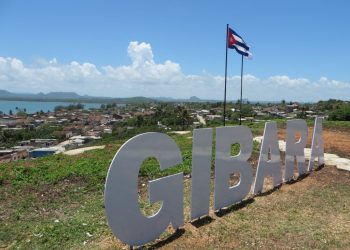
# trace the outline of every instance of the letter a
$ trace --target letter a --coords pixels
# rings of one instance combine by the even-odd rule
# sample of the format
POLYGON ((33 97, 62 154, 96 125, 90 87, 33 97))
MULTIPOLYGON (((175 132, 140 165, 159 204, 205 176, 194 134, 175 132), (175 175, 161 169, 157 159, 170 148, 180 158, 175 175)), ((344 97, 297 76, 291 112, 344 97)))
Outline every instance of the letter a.
POLYGON ((265 125, 264 134, 262 143, 260 153, 257 169, 255 182, 253 188, 253 193, 256 194, 260 193, 262 190, 265 177, 269 176, 273 176, 273 182, 275 187, 282 183, 282 174, 280 164, 280 154, 278 142, 277 131, 277 127, 276 122, 266 122, 265 125), (271 160, 268 156, 270 151, 271 160))
POLYGON ((310 171, 313 169, 315 158, 318 157, 318 166, 320 166, 324 164, 324 149, 322 131, 322 118, 318 117, 316 117, 315 122, 313 133, 312 141, 310 158, 308 167, 308 171, 310 171))
POLYGON ((306 173, 305 157, 304 152, 307 142, 308 134, 308 130, 306 122, 304 120, 296 119, 294 120, 287 121, 286 142, 285 166, 284 180, 287 181, 291 180, 293 178, 294 170, 294 166, 295 158, 297 163, 299 176, 306 173), (300 131, 301 135, 299 140, 295 143, 295 134, 300 131))

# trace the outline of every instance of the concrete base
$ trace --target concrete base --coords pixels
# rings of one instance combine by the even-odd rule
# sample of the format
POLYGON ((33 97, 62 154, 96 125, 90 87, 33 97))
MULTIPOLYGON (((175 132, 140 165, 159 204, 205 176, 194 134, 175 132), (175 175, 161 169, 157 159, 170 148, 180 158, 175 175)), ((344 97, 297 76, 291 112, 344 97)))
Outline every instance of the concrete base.
MULTIPOLYGON (((350 159, 344 158, 342 158, 335 154, 325 153, 324 154, 324 160, 326 165, 335 165, 338 169, 350 171, 350 159)), ((279 140, 279 147, 280 151, 285 152, 286 146, 286 145, 285 141, 281 140, 279 140)), ((309 160, 311 152, 311 149, 309 148, 305 148, 304 151, 306 160, 309 160)), ((254 138, 254 141, 256 141, 260 143, 262 142, 263 136, 259 136, 254 138)))

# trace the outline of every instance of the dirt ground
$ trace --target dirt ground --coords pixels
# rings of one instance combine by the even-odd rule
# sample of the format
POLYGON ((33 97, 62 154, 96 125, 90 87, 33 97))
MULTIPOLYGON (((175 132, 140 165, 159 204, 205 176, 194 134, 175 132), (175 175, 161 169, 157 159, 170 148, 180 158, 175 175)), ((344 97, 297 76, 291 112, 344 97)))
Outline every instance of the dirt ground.
MULTIPOLYGON (((209 216, 193 222, 189 222, 189 206, 187 202, 190 189, 190 179, 185 179, 185 225, 176 232, 169 226, 166 233, 154 242, 146 245, 141 249, 189 249, 230 249, 234 248, 243 249, 269 249, 273 248, 282 249, 308 248, 335 247, 327 243, 340 239, 342 245, 336 245, 336 248, 347 248, 350 244, 346 237, 350 232, 350 219, 349 215, 350 209, 349 196, 340 193, 339 185, 350 186, 350 172, 340 171, 333 166, 326 166, 316 171, 313 171, 307 176, 292 183, 286 184, 255 197, 250 195, 240 204, 232 206, 219 212, 210 211, 209 216), (335 196, 339 199, 336 205, 332 202, 335 196), (317 228, 321 232, 314 233, 317 228)), ((128 249, 129 247, 113 237, 110 236, 96 243, 92 246, 101 249, 128 249)))
MULTIPOLYGON (((153 249, 157 248, 170 249, 283 249, 350 249, 350 172, 337 170, 336 166, 326 166, 290 183, 286 183, 277 188, 273 188, 271 178, 265 180, 263 193, 257 196, 248 195, 244 201, 217 212, 212 211, 213 207, 213 178, 211 182, 212 188, 211 192, 209 216, 190 223, 190 198, 191 179, 189 174, 184 179, 184 225, 176 233, 171 226, 156 240, 146 245, 141 249, 153 249)), ((51 231, 57 228, 65 231, 71 229, 66 225, 72 225, 74 229, 81 229, 81 221, 102 228, 100 235, 86 244, 80 241, 73 249, 129 249, 129 247, 116 238, 106 224, 103 210, 102 193, 94 191, 86 192, 85 185, 88 179, 74 178, 48 186, 41 187, 46 191, 35 193, 42 188, 28 189, 19 199, 22 210, 17 214, 17 204, 8 196, 6 191, 1 205, 8 214, 9 208, 14 210, 13 217, 20 218, 24 228, 28 225, 38 225, 38 229, 26 229, 30 234, 26 234, 27 240, 40 241, 38 237, 32 234, 44 229, 44 235, 64 235, 62 231, 51 231), (60 222, 72 224, 54 223, 55 227, 35 223, 35 219, 40 211, 40 221, 44 218, 58 218, 60 222), (84 203, 84 209, 81 204, 88 197, 92 204, 84 203), (62 211, 61 201, 67 204, 62 211), (30 194, 35 195, 25 199, 30 194), (79 219, 70 220, 74 217, 79 219)), ((350 158, 350 131, 324 128, 323 132, 325 147, 325 152, 337 154, 342 157, 350 158)), ((142 212, 146 215, 154 214, 159 208, 161 204, 147 205, 148 191, 147 178, 139 178, 139 195, 142 206, 142 212)), ((259 152, 254 152, 249 161, 255 174, 259 152)), ((279 129, 279 139, 285 139, 285 129, 279 129)), ((33 165, 33 161, 25 161, 22 167, 29 167, 33 165)), ((66 159, 65 163, 76 160, 82 155, 66 159)), ((309 128, 309 137, 308 148, 311 143, 312 128, 309 128)), ((0 249, 8 245, 1 243, 1 232, 0 234, 0 249)), ((281 153, 281 166, 284 161, 284 153, 281 153)), ((237 176, 233 176, 232 182, 237 182, 237 176)), ((4 218, 0 212, 0 220, 8 221, 4 218)), ((8 194, 17 197, 17 192, 8 194)), ((4 182, 5 186, 9 184, 4 182)))
MULTIPOLYGON (((331 196, 339 191, 335 188, 338 184, 348 186, 350 185, 350 172, 340 171, 333 166, 326 166, 317 171, 313 171, 307 176, 292 183, 285 184, 274 190, 270 178, 265 181, 263 195, 254 197, 251 195, 241 204, 233 206, 219 213, 212 212, 206 217, 196 222, 189 223, 189 205, 186 200, 189 202, 190 183, 191 179, 185 179, 185 224, 181 229, 176 232, 169 226, 166 233, 153 243, 143 246, 147 249, 162 248, 167 249, 186 248, 201 249, 232 248, 261 248, 266 249, 270 247, 279 248, 294 248, 305 247, 318 248, 323 245, 314 240, 307 237, 313 237, 307 225, 302 225, 304 220, 296 220, 295 229, 280 238, 279 233, 271 237, 264 238, 259 235, 252 238, 256 229, 265 230, 269 233, 268 216, 276 217, 276 222, 271 222, 271 228, 274 225, 278 227, 284 223, 289 226, 295 222, 285 221, 283 217, 292 212, 310 214, 303 219, 311 221, 318 218, 325 221, 317 226, 327 235, 332 235, 333 230, 340 235, 334 235, 332 239, 321 239, 324 241, 336 239, 350 233, 350 217, 331 210, 335 206, 322 205, 330 199, 326 190, 331 189, 331 196), (303 207, 298 203, 310 195, 303 195, 304 191, 309 193, 310 189, 315 189, 315 193, 320 192, 320 196, 315 199, 313 205, 319 207, 319 215, 310 207, 303 207), (299 242, 289 245, 288 237, 292 242, 295 237, 299 242), (295 202, 287 207, 281 203, 295 202), (296 233, 292 231, 298 230, 300 226, 302 233, 296 233), (267 215, 255 213, 264 210, 267 215), (237 230, 243 225, 245 232, 237 230), (328 213, 328 217, 322 217, 324 212, 328 213), (322 228, 324 224, 328 224, 327 228, 322 228), (272 210, 267 212, 269 205, 272 210), (241 222, 241 215, 244 219, 241 222)), ((350 158, 350 132, 345 130, 323 129, 323 133, 325 152, 337 154, 342 157, 350 158)), ((95 243, 98 248, 107 249, 129 248, 114 237, 109 237, 95 243)), ((347 197, 340 197, 344 202, 342 209, 350 212, 349 201, 347 197)), ((308 147, 311 146, 313 128, 310 127, 308 133, 308 147)), ((279 129, 279 139, 285 139, 285 129, 279 129)), ((255 170, 257 157, 249 161, 255 170)), ((140 187, 140 193, 146 193, 147 187, 140 187)), ((280 233, 284 235, 289 229, 282 228, 280 233)), ((350 244, 347 240, 345 244, 350 244)))
MULTIPOLYGON (((339 199, 342 203, 340 208, 336 209, 339 204, 335 205, 332 201, 333 196, 338 196, 341 189, 338 185, 350 186, 350 172, 337 170, 335 166, 326 166, 316 171, 312 171, 309 175, 288 184, 284 184, 277 189, 273 189, 272 181, 269 177, 264 184, 264 193, 260 196, 249 196, 240 204, 232 206, 217 214, 211 210, 210 215, 196 222, 189 222, 189 197, 191 179, 185 179, 185 225, 176 232, 169 226, 166 233, 161 236, 158 240, 143 247, 147 249, 163 248, 168 249, 185 249, 189 248, 198 249, 209 249, 230 248, 249 249, 253 248, 260 249, 276 248, 280 249, 333 247, 342 248, 350 246, 350 241, 344 240, 350 232, 350 217, 345 214, 350 214, 349 199, 348 193, 340 195, 339 199), (305 214, 303 219, 289 218, 286 222, 285 217, 291 217, 294 213, 298 215, 305 214), (337 242, 337 240, 344 241, 339 245, 326 245, 330 242, 337 242), (312 198, 311 204, 304 206, 301 202, 312 198), (276 221, 268 222, 273 216, 276 221), (256 230, 262 230, 264 233, 256 233, 256 230), (318 228, 321 232, 312 233, 318 228), (280 228, 276 231, 272 229, 274 227, 280 228)), ((323 134, 325 152, 337 154, 341 157, 350 158, 350 132, 345 130, 324 129, 323 134)), ((115 238, 109 237, 95 244, 101 249, 128 249, 128 247, 115 238)), ((307 147, 311 146, 313 127, 309 127, 307 147)), ((279 129, 279 139, 285 139, 285 129, 279 129)), ((257 155, 250 161, 255 173, 257 155)), ((140 188, 140 193, 146 194, 147 187, 140 188)), ((213 204, 213 197, 211 197, 211 209, 213 204)))
MULTIPOLYGON (((326 153, 332 153, 337 154, 341 157, 350 158, 350 131, 343 130, 327 129, 323 128, 324 149, 326 153)), ((308 132, 308 142, 307 146, 310 147, 311 145, 312 135, 313 131, 313 127, 309 127, 308 132)), ((285 140, 286 134, 286 130, 284 129, 280 129, 278 133, 279 139, 281 139, 285 140)))

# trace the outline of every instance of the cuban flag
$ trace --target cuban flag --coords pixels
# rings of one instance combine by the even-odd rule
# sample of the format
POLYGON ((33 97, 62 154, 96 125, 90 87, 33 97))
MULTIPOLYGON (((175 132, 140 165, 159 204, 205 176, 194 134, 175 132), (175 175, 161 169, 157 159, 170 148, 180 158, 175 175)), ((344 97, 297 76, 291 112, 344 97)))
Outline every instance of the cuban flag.
POLYGON ((251 58, 252 58, 252 54, 249 51, 249 47, 244 41, 241 36, 238 35, 233 29, 229 28, 228 33, 228 48, 234 49, 240 54, 246 57, 251 58))

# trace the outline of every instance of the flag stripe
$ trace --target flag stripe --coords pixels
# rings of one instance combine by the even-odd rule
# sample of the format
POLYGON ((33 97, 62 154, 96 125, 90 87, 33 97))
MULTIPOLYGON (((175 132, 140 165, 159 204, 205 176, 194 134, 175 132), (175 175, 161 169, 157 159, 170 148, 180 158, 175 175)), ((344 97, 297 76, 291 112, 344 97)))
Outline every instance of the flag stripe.
POLYGON ((235 44, 232 46, 238 50, 242 51, 243 52, 247 52, 248 50, 243 47, 240 46, 236 44, 235 44))
POLYGON ((247 57, 251 57, 253 55, 251 53, 243 51, 241 51, 236 48, 235 47, 236 52, 242 55, 247 57))
POLYGON ((242 40, 243 40, 242 37, 237 34, 233 29, 229 28, 229 29, 234 35, 238 37, 242 40))
POLYGON ((249 46, 244 43, 243 43, 236 41, 235 45, 237 45, 246 49, 247 50, 249 50, 249 46))
POLYGON ((229 35, 228 40, 229 38, 228 44, 228 48, 234 49, 240 54, 247 57, 251 57, 252 55, 249 51, 250 47, 246 44, 242 37, 237 34, 233 29, 229 28, 228 36, 229 35))
POLYGON ((243 39, 240 37, 232 33, 232 35, 235 39, 235 40, 240 42, 243 43, 244 43, 243 39))

